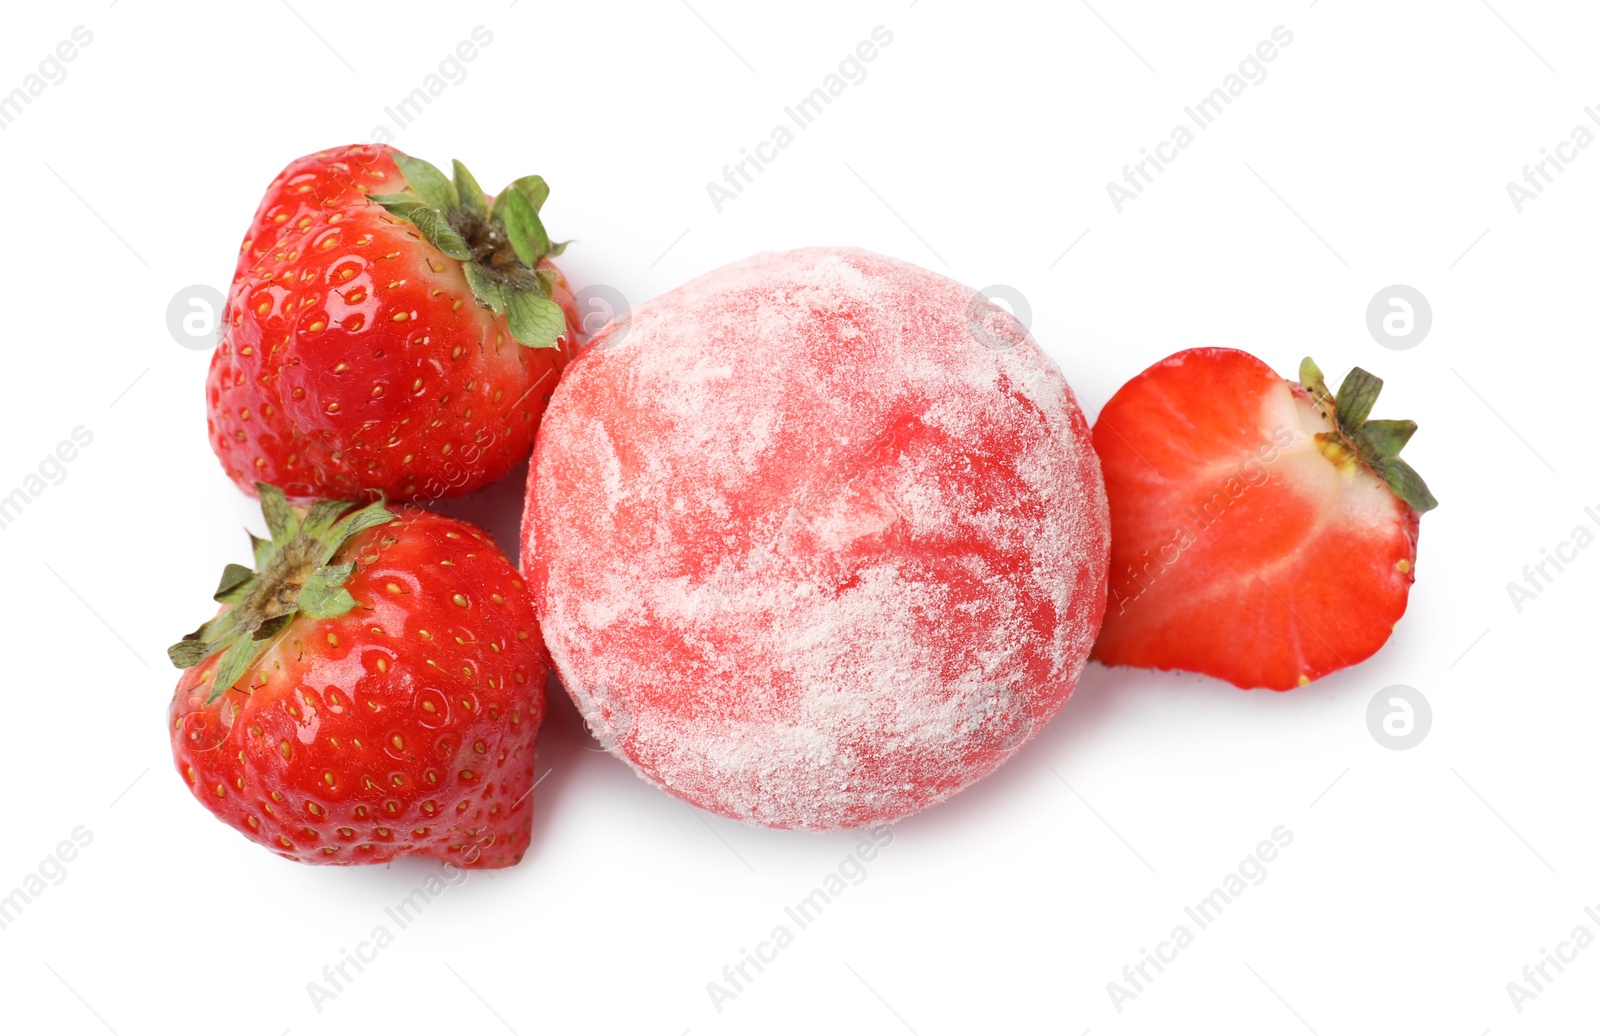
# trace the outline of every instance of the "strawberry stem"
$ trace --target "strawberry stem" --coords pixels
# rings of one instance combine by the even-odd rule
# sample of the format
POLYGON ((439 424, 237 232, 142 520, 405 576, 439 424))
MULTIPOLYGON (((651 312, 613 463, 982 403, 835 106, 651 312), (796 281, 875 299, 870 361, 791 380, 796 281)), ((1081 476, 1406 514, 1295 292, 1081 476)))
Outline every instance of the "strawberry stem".
POLYGON ((213 599, 229 607, 167 649, 173 666, 186 670, 221 652, 208 702, 230 689, 295 617, 330 618, 345 613, 357 603, 343 585, 355 569, 354 564, 329 564, 346 543, 361 533, 398 518, 379 501, 365 506, 339 501, 318 501, 302 516, 290 507, 281 489, 258 482, 257 487, 271 539, 263 540, 251 534, 257 570, 231 563, 226 566, 213 599))
POLYGON ((1408 420, 1368 420, 1383 385, 1383 380, 1359 367, 1351 368, 1335 396, 1328 391, 1322 372, 1309 356, 1300 363, 1299 382, 1325 417, 1333 418, 1338 431, 1318 434, 1317 439, 1321 451, 1337 464, 1343 465, 1359 461, 1384 479, 1396 496, 1419 513, 1431 510, 1439 504, 1418 473, 1398 456, 1417 429, 1416 423, 1408 420))
POLYGON ((395 151, 392 159, 409 184, 402 193, 369 195, 371 201, 385 208, 390 214, 415 226, 425 240, 446 256, 464 263, 464 271, 477 304, 505 317, 513 338, 532 348, 552 348, 566 331, 566 315, 552 298, 552 281, 539 263, 563 252, 566 242, 552 242, 538 214, 550 191, 542 176, 526 176, 513 181, 491 202, 463 163, 453 162, 453 181, 428 162, 395 151))

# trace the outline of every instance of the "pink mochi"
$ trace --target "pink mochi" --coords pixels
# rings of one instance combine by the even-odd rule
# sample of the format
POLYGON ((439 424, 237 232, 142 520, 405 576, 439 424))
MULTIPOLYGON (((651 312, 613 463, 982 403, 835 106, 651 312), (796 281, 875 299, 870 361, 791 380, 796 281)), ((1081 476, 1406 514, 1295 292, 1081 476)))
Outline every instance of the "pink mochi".
POLYGON ((860 249, 811 248, 761 255, 715 270, 645 304, 601 331, 567 369, 542 420, 529 482, 521 551, 549 651, 562 682, 600 741, 648 780, 700 808, 755 825, 834 830, 891 822, 944 799, 995 770, 1064 705, 1084 666, 1105 610, 1109 533, 1107 501, 1088 426, 1069 384, 1024 328, 982 296, 937 273, 860 249))

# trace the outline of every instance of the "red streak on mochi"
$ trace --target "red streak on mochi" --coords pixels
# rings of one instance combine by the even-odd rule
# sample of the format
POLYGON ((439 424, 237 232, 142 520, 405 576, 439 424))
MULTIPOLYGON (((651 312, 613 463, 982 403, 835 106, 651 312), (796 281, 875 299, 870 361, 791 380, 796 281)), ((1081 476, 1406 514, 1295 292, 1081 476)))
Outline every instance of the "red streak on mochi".
POLYGON ((648 779, 701 808, 749 823, 787 828, 842 829, 895 820, 945 798, 994 770, 1062 707, 1078 678, 1102 621, 1110 526, 1100 469, 1078 401, 1054 364, 1006 313, 945 276, 854 248, 767 253, 717 270, 652 301, 602 331, 568 368, 539 431, 522 547, 548 647, 563 682, 598 737, 648 779))

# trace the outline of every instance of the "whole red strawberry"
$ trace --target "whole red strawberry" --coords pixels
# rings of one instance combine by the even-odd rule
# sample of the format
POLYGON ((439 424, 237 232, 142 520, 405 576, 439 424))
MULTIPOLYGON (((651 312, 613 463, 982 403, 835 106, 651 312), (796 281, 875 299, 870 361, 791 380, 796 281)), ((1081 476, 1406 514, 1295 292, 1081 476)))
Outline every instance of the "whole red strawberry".
POLYGON ((1220 677, 1242 687, 1287 690, 1366 659, 1385 643, 1405 610, 1415 570, 1419 514, 1438 505, 1419 476, 1397 455, 1417 428, 1413 422, 1367 419, 1383 382, 1356 367, 1333 396, 1312 360, 1302 362, 1300 383, 1286 382, 1261 361, 1239 350, 1207 348, 1183 351, 1158 363, 1125 384, 1103 408, 1093 431, 1106 483, 1112 530, 1108 607, 1094 656, 1105 664, 1187 670, 1220 677))
POLYGON ((549 261, 564 245, 551 243, 538 215, 549 189, 537 175, 518 179, 491 202, 463 166, 455 162, 453 182, 431 165, 383 146, 365 145, 320 152, 294 161, 270 185, 243 244, 224 315, 225 337, 214 353, 207 384, 209 440, 230 478, 248 493, 260 481, 281 487, 291 499, 350 498, 432 499, 469 492, 502 477, 528 454, 543 409, 577 341, 577 308, 562 275, 549 261))
POLYGON ((168 650, 182 674, 170 707, 169 726, 177 769, 201 804, 247 837, 292 860, 327 864, 381 863, 407 854, 451 861, 463 867, 504 867, 520 861, 530 838, 535 736, 543 715, 545 669, 532 603, 518 574, 487 536, 471 525, 417 509, 321 502, 301 513, 274 486, 257 486, 271 539, 254 538, 256 571, 229 564, 215 598, 226 606, 215 618, 168 650))

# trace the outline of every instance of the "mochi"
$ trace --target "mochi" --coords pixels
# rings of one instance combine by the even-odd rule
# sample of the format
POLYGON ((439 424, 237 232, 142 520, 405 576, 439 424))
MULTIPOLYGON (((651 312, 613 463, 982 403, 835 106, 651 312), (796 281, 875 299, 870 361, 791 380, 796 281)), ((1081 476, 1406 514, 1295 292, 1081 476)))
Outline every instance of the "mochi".
POLYGON ((562 683, 602 744, 654 784, 702 809, 755 825, 835 830, 891 822, 946 798, 992 772, 1061 709, 1083 669, 1104 612, 1110 527, 1103 481, 1084 415, 1062 373, 1011 315, 971 289, 918 266, 853 248, 809 248, 755 256, 711 272, 646 303, 602 329, 572 362, 548 403, 530 473, 521 552, 549 652, 562 683))

